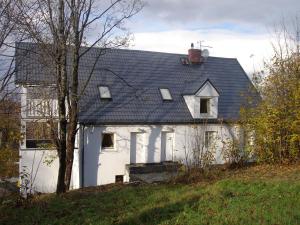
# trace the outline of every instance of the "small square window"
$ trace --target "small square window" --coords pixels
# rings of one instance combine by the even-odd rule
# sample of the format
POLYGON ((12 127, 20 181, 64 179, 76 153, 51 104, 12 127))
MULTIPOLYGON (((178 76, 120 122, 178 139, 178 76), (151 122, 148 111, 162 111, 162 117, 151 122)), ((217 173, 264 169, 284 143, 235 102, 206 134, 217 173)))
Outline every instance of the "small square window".
POLYGON ((113 149, 114 147, 114 134, 112 133, 103 133, 102 136, 102 145, 101 143, 102 148, 106 148, 113 149))
POLYGON ((205 114, 209 114, 209 105, 210 99, 205 98, 201 98, 200 101, 200 113, 203 114, 201 113, 205 114))
POLYGON ((160 92, 163 100, 170 100, 168 101, 172 100, 172 97, 170 92, 169 89, 165 88, 160 88, 160 92))
POLYGON ((100 98, 103 99, 111 99, 111 95, 109 87, 105 86, 99 86, 100 98))
POLYGON ((123 183, 124 181, 124 176, 122 175, 116 175, 115 178, 115 183, 123 183))

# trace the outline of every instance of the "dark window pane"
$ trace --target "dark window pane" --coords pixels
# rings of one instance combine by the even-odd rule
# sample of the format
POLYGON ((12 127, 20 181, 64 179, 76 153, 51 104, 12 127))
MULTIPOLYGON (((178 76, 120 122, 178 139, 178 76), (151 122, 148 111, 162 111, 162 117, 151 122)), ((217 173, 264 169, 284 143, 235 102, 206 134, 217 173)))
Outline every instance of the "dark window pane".
POLYGON ((123 175, 116 175, 115 178, 115 183, 123 183, 123 175))
POLYGON ((200 99, 200 113, 208 113, 208 109, 209 99, 200 99))
MULTIPOLYGON (((43 140, 51 139, 51 126, 45 122, 27 122, 26 125, 26 139, 43 140)), ((57 123, 54 123, 53 128, 56 134, 57 132, 57 123)))
POLYGON ((26 140, 26 148, 52 148, 53 146, 52 142, 50 141, 52 140, 26 140))
POLYGON ((114 146, 114 135, 110 133, 110 134, 108 133, 106 134, 102 134, 102 148, 113 148, 114 146))
MULTIPOLYGON (((26 148, 53 148, 54 146, 52 143, 51 126, 45 122, 27 122, 26 125, 26 148)), ((52 128, 55 134, 55 136, 57 135, 58 127, 58 125, 55 121, 52 128)))

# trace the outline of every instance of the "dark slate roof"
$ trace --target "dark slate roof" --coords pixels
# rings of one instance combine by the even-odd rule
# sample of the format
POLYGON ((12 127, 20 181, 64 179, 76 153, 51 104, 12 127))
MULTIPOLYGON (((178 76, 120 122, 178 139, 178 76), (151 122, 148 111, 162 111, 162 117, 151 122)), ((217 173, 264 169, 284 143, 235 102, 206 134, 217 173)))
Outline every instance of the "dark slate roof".
MULTIPOLYGON (((252 85, 248 77, 236 59, 228 58, 210 57, 200 65, 182 65, 180 58, 187 55, 134 50, 114 49, 108 49, 96 64, 95 70, 80 102, 80 110, 79 119, 81 123, 98 124, 129 124, 180 123, 191 123, 195 122, 191 115, 183 98, 184 94, 194 94, 208 78, 220 94, 219 101, 219 119, 230 120, 238 120, 240 108, 244 101, 244 95, 252 85), (98 85, 109 86, 112 96, 112 101, 100 100, 98 85), (163 101, 159 91, 161 87, 168 88, 172 95, 174 101, 163 101)), ((16 83, 25 84, 53 83, 54 79, 48 66, 43 63, 45 57, 41 56, 37 45, 29 43, 18 43, 16 53, 17 57, 16 62, 17 73, 16 78, 16 83)), ((81 85, 87 80, 96 57, 102 49, 93 48, 81 59, 80 70, 80 81, 81 85)))

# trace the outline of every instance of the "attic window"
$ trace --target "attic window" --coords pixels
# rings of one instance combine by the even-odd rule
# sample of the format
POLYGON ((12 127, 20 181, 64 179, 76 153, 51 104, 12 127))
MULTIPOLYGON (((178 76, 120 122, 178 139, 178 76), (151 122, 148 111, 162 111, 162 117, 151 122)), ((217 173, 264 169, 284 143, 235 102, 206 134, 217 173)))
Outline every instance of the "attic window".
POLYGON ((111 99, 111 94, 109 88, 110 87, 104 86, 99 86, 100 98, 103 99, 111 99))
POLYGON ((163 100, 170 101, 172 101, 172 97, 170 92, 168 88, 160 88, 160 92, 163 100))
POLYGON ((200 101, 200 113, 203 114, 209 114, 209 103, 210 99, 206 98, 201 98, 200 101))

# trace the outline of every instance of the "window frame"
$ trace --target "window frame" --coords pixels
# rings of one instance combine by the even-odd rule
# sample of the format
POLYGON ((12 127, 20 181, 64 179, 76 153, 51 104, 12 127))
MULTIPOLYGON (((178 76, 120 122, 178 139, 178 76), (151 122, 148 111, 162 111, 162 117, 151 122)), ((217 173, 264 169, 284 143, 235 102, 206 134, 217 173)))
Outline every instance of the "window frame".
POLYGON ((112 100, 112 96, 111 91, 109 86, 105 85, 98 85, 98 89, 101 101, 102 100, 112 100), (103 87, 103 88, 107 88, 107 89, 109 93, 109 97, 103 97, 101 94, 101 90, 99 89, 103 87))
MULTIPOLYGON (((25 126, 25 147, 26 149, 35 150, 33 149, 40 150, 44 150, 46 149, 51 150, 55 149, 55 145, 53 144, 53 140, 51 138, 47 139, 29 139, 28 140, 27 135, 28 137, 27 132, 28 123, 43 123, 47 124, 47 121, 26 121, 25 126), (47 147, 37 147, 39 146, 33 147, 29 147, 26 141, 47 142, 43 144, 49 144, 53 146, 47 147)), ((58 122, 54 122, 57 123, 57 133, 58 131, 58 122)), ((49 128, 50 130, 50 127, 49 128)))
POLYGON ((163 101, 167 101, 168 102, 173 101, 173 97, 169 88, 165 87, 160 87, 159 90, 161 97, 163 101), (163 90, 167 90, 168 94, 170 97, 171 98, 165 99, 163 94, 162 91, 163 90))
POLYGON ((206 98, 200 97, 200 115, 210 115, 211 113, 210 104, 211 98, 205 97, 206 98), (201 102, 202 100, 206 100, 207 102, 206 101, 207 106, 206 104, 207 110, 207 112, 206 113, 202 113, 201 110, 202 106, 201 108, 201 102))
POLYGON ((211 138, 212 137, 213 138, 212 142, 213 140, 214 144, 216 144, 217 138, 217 131, 205 131, 204 143, 204 147, 207 149, 209 149, 213 146, 208 146, 212 143, 208 143, 209 140, 207 139, 209 138, 208 134, 212 134, 211 138))
POLYGON ((116 136, 114 132, 103 132, 101 135, 101 151, 116 151, 116 136), (113 143, 113 147, 103 147, 103 139, 104 135, 109 135, 107 134, 112 135, 114 136, 112 137, 113 143))

